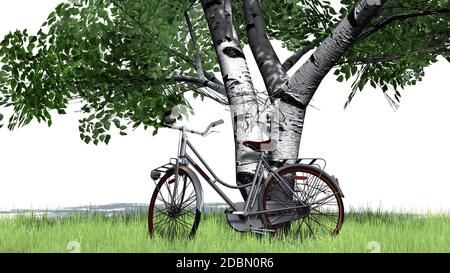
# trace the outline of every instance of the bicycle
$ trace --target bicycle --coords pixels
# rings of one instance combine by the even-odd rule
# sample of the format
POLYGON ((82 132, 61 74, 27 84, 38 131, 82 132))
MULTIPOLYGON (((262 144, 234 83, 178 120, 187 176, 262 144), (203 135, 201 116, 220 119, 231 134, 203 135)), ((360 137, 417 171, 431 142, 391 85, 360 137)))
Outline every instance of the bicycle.
POLYGON ((203 132, 190 129, 184 126, 176 126, 166 123, 165 127, 181 131, 178 157, 170 159, 169 163, 153 170, 151 176, 156 186, 150 201, 148 216, 148 229, 151 239, 159 236, 169 238, 193 238, 199 226, 203 205, 203 194, 202 185, 196 173, 200 174, 229 206, 225 211, 228 224, 234 229, 241 232, 253 232, 261 234, 292 234, 299 238, 312 237, 327 234, 334 236, 338 234, 342 226, 344 217, 343 194, 339 186, 337 179, 324 172, 325 164, 322 168, 317 162, 324 159, 296 159, 294 163, 288 164, 286 159, 270 165, 266 155, 276 148, 271 140, 261 142, 247 141, 242 143, 254 151, 249 153, 257 164, 255 174, 251 182, 244 185, 236 186, 225 183, 211 169, 187 138, 188 133, 207 136, 211 129, 223 123, 222 119, 210 124, 203 132), (233 203, 219 187, 217 183, 232 189, 248 189, 248 196, 245 202, 233 203), (187 147, 191 150, 210 174, 212 178, 199 166, 187 152, 187 147), (263 179, 266 172, 267 178, 263 179), (304 164, 305 160, 310 163, 304 164))

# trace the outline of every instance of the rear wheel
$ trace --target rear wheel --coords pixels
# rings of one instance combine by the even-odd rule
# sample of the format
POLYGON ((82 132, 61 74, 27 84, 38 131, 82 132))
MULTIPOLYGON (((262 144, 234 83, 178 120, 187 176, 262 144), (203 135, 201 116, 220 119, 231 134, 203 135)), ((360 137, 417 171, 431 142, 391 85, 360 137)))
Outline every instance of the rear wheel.
POLYGON ((339 232, 343 223, 344 213, 344 208, 341 196, 339 190, 333 182, 331 177, 320 169, 309 165, 298 164, 284 167, 277 171, 278 175, 272 175, 266 185, 261 201, 263 210, 269 210, 269 212, 264 213, 262 217, 269 229, 274 230, 274 234, 291 234, 298 238, 317 237, 323 235, 337 235, 339 232))
POLYGON ((189 176, 187 172, 180 168, 177 179, 176 178, 174 169, 168 171, 159 181, 153 193, 150 203, 148 215, 148 227, 151 238, 158 237, 158 236, 171 239, 180 238, 193 238, 197 230, 200 220, 201 212, 197 209, 199 200, 193 178, 189 176))

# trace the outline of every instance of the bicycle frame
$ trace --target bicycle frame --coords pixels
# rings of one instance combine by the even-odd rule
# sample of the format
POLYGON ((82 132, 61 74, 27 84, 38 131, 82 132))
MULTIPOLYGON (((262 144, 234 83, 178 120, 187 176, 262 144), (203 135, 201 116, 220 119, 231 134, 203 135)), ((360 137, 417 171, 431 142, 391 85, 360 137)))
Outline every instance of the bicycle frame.
MULTIPOLYGON (((253 207, 256 201, 257 193, 256 185, 260 184, 263 177, 261 173, 263 166, 270 173, 274 173, 266 159, 264 157, 263 153, 260 153, 255 173, 252 182, 242 186, 233 186, 226 183, 219 178, 194 147, 187 138, 187 131, 185 127, 181 127, 181 138, 179 146, 178 159, 176 163, 176 168, 175 173, 177 176, 179 165, 185 165, 192 164, 193 167, 208 183, 221 197, 231 208, 234 211, 238 211, 235 205, 215 183, 218 182, 226 187, 236 189, 251 187, 249 193, 248 197, 245 203, 244 213, 248 212, 250 206, 253 207), (214 180, 189 156, 187 152, 187 147, 191 149, 191 150, 200 161, 206 169, 212 176, 214 180)), ((256 214, 265 213, 263 212, 259 212, 256 214)))

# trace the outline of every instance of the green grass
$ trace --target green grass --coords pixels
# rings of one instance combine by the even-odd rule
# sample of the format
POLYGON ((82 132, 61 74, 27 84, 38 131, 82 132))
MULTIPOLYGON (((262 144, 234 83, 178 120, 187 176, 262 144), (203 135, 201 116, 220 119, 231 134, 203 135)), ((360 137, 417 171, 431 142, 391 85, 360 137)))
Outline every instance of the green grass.
POLYGON ((81 252, 252 252, 370 252, 370 242, 375 241, 379 243, 381 252, 450 252, 450 216, 442 214, 421 216, 376 212, 352 212, 347 214, 343 228, 339 236, 335 238, 324 238, 300 242, 291 238, 270 238, 266 235, 260 239, 252 234, 244 234, 233 231, 227 224, 223 214, 210 214, 203 217, 195 240, 190 240, 173 242, 161 239, 151 240, 147 234, 146 215, 142 213, 129 215, 121 214, 110 217, 99 214, 78 215, 62 218, 41 217, 20 215, 12 218, 0 218, 0 252, 69 252, 68 243, 74 241, 79 242, 81 252))

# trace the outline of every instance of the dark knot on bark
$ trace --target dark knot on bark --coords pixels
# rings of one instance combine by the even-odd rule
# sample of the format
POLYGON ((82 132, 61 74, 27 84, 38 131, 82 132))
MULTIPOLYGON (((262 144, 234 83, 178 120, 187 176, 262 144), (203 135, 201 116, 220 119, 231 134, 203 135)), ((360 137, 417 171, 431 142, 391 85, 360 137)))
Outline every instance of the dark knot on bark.
POLYGON ((245 58, 245 56, 243 52, 242 52, 238 49, 234 47, 227 47, 223 49, 223 53, 229 57, 232 58, 245 58))

